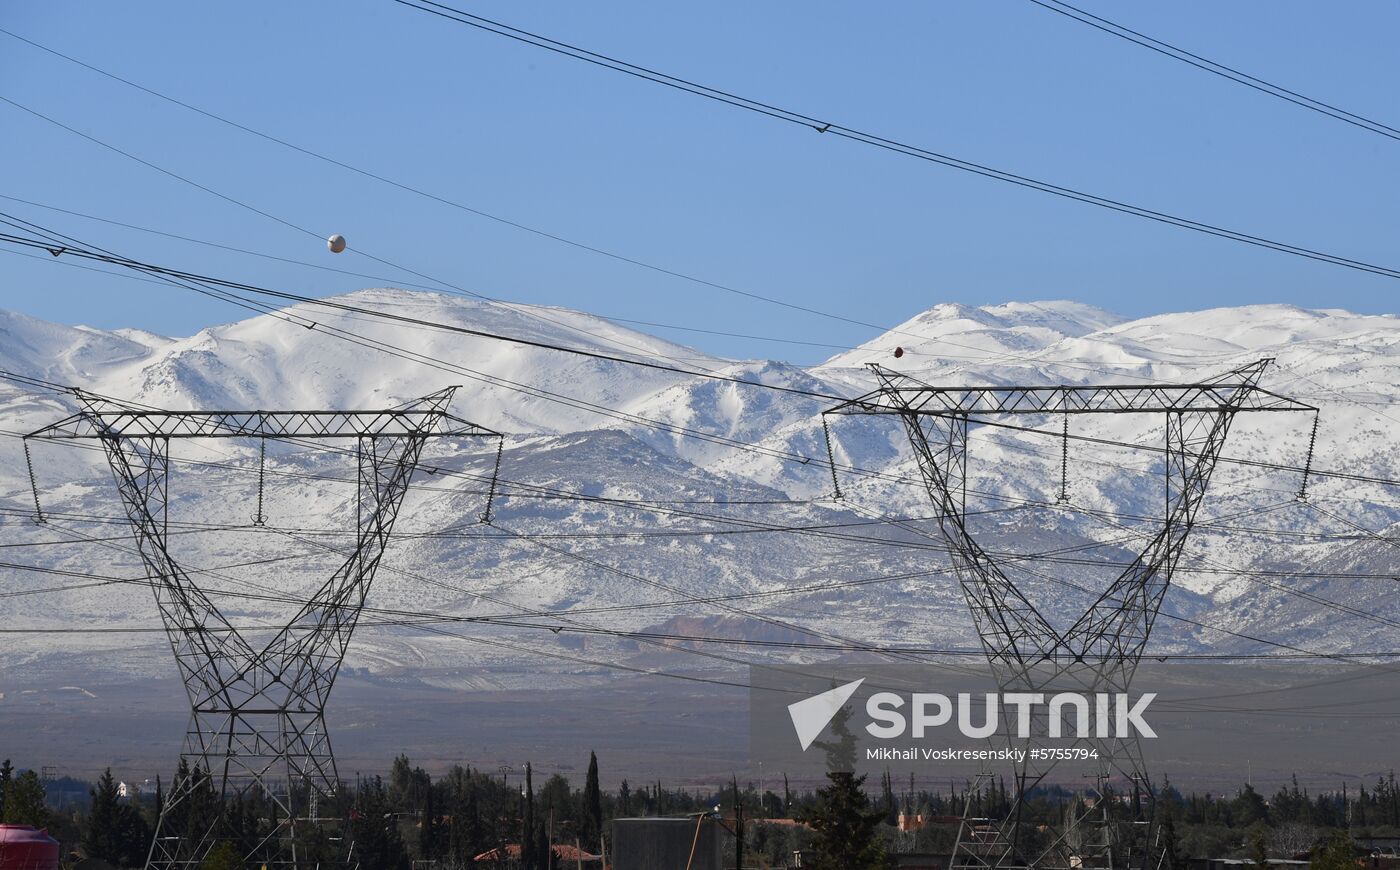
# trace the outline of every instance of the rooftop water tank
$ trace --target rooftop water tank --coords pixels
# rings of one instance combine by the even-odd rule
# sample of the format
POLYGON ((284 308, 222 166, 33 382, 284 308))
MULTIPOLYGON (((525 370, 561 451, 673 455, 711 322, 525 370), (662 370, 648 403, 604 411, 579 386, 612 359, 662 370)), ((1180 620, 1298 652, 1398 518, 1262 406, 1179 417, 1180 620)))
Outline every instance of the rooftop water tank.
POLYGON ((26 825, 0 825, 0 870, 59 870, 60 843, 45 832, 26 825))

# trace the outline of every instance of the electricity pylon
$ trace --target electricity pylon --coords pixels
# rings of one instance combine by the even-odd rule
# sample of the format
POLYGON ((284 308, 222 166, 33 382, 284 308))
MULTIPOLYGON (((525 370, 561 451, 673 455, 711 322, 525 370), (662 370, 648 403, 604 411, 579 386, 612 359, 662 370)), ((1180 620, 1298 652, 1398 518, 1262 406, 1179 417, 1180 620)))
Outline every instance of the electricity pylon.
POLYGON ((299 867, 354 864, 353 847, 347 831, 334 838, 333 859, 308 855, 308 846, 322 830, 343 822, 337 809, 340 784, 325 723, 327 701, 426 440, 434 437, 499 438, 499 434, 446 413, 456 387, 451 387, 391 409, 363 411, 179 412, 139 409, 78 393, 85 407, 78 413, 26 437, 40 439, 98 439, 106 452, 193 711, 181 754, 182 772, 164 801, 146 866, 161 869, 198 867, 219 842, 232 842, 246 864, 299 867), (211 438, 322 440, 353 439, 358 467, 355 547, 341 566, 267 643, 256 646, 234 626, 171 554, 167 534, 170 440, 211 438), (259 807, 251 824, 235 809, 259 807))
POLYGON ((1078 709, 1066 704, 1053 722, 1045 701, 1058 692, 1096 696, 1127 693, 1233 419, 1238 412, 1314 412, 1318 409, 1261 389, 1257 383, 1272 360, 1263 360, 1200 383, 1090 386, 935 387, 874 365, 880 388, 831 409, 826 413, 898 416, 905 427, 958 579, 1000 692, 1039 695, 1028 738, 1018 737, 1018 718, 1003 704, 998 738, 1025 754, 1012 763, 1015 791, 1007 818, 986 825, 962 825, 951 869, 1100 867, 1155 868, 1159 856, 1154 825, 1155 798, 1136 733, 1121 736, 1086 728, 1089 736, 1059 737, 1079 733, 1078 709), (982 418, 1009 415, 1143 414, 1166 415, 1164 521, 1145 548, 1068 629, 1056 629, 969 533, 965 507, 969 428, 982 418), (1027 797, 1054 769, 1072 765, 1093 782, 1089 795, 1073 804, 1061 831, 1042 831, 1023 817, 1027 797))

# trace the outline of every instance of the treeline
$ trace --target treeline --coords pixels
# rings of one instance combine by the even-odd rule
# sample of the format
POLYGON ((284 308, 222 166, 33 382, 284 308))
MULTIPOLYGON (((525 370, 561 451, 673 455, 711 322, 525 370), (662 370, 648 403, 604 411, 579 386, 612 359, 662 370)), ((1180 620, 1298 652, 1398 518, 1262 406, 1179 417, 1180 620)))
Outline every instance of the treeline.
POLYGON ((1249 827, 1260 821, 1270 824, 1296 823, 1333 828, 1382 826, 1400 829, 1400 793, 1394 772, 1378 778, 1371 790, 1362 785, 1353 789, 1345 784, 1337 791, 1324 791, 1313 794, 1299 786, 1295 775, 1290 786, 1282 787, 1267 800, 1248 784, 1232 798, 1226 799, 1208 794, 1184 796, 1169 785, 1163 788, 1164 797, 1177 807, 1181 818, 1188 823, 1237 827, 1249 827))
MULTIPOLYGON (((742 826, 745 866, 785 867, 794 851, 803 851, 805 867, 881 868, 893 852, 951 852, 962 816, 996 820, 1010 813, 1014 796, 1002 778, 980 788, 916 789, 914 781, 899 783, 887 772, 876 782, 834 774, 823 788, 794 790, 785 778, 760 787, 735 780, 717 791, 665 787, 661 781, 623 782, 614 790, 601 788, 598 760, 592 753, 581 785, 558 773, 540 777, 529 764, 522 770, 489 771, 458 765, 435 777, 403 755, 393 760, 387 777, 372 776, 345 785, 333 806, 320 806, 320 816, 345 820, 348 828, 333 836, 311 834, 299 847, 302 855, 334 861, 345 838, 353 842, 360 866, 404 870, 424 861, 442 870, 500 867, 546 870, 558 866, 551 851, 563 845, 598 855, 615 818, 714 814, 733 835, 742 826), (900 815, 920 818, 901 830, 900 815)), ((1192 857, 1287 858, 1307 854, 1339 861, 1352 847, 1346 836, 1400 836, 1400 790, 1392 773, 1363 788, 1347 786, 1311 793, 1295 781, 1267 797, 1248 785, 1228 795, 1182 791, 1167 783, 1158 794, 1158 813, 1172 868, 1183 868, 1192 857)), ((158 779, 154 793, 123 800, 110 770, 90 786, 86 801, 59 806, 46 798, 46 783, 33 771, 16 771, 8 761, 0 765, 0 822, 48 828, 68 853, 100 858, 119 868, 143 866, 168 792, 158 779)), ((274 829, 278 810, 268 796, 248 795, 220 805, 206 776, 181 766, 175 781, 187 782, 184 797, 173 806, 166 833, 206 828, 221 813, 228 838, 203 862, 205 870, 242 869, 239 843, 255 842, 274 829)), ((1084 796, 1058 786, 1034 790, 1027 799, 1022 819, 1052 828, 1064 823, 1068 806, 1084 796)), ((1140 806, 1144 795, 1104 795, 1116 812, 1140 806)), ((740 845, 732 835, 726 841, 731 862, 740 845)))
POLYGON ((47 797, 48 789, 36 771, 26 770, 17 774, 10 760, 5 758, 0 764, 0 824, 25 825, 46 829, 65 846, 65 853, 79 851, 83 854, 103 858, 118 867, 144 866, 152 835, 151 823, 159 811, 160 798, 159 793, 152 808, 119 799, 119 786, 108 769, 90 790, 85 807, 68 809, 52 807, 47 797))

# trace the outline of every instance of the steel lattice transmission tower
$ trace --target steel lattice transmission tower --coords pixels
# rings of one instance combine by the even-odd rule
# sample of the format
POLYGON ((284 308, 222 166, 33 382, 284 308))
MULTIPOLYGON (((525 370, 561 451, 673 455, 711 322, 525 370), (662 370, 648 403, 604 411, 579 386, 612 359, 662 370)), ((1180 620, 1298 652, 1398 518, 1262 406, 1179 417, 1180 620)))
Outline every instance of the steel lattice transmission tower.
MULTIPOLYGON (((190 774, 175 782, 164 804, 146 866, 150 868, 196 868, 219 841, 233 841, 246 862, 271 866, 312 866, 307 845, 323 826, 332 827, 343 820, 336 810, 340 784, 325 723, 327 701, 426 440, 433 437, 500 438, 499 434, 446 413, 455 386, 391 409, 366 411, 176 412, 139 409, 78 393, 84 410, 27 437, 38 439, 98 439, 106 452, 193 711, 180 760, 190 774), (266 644, 255 645, 234 626, 171 554, 167 533, 170 440, 210 438, 320 440, 354 440, 358 467, 355 549, 266 644), (246 822, 229 818, 228 805, 246 801, 262 807, 272 818, 255 820, 251 837, 246 822)), ((344 832, 322 866, 353 863, 353 846, 344 832)))
MULTIPOLYGON (((960 585, 1000 692, 1051 696, 1057 692, 1126 695, 1234 417, 1239 412, 1317 412, 1312 407, 1262 389, 1257 383, 1272 360, 1265 359, 1209 380, 1190 384, 941 388, 874 366, 880 388, 829 410, 832 414, 898 416, 906 429, 960 585), (983 418, 1019 415, 1144 414, 1166 415, 1164 518, 1161 527, 1143 550, 1068 629, 1053 626, 970 534, 965 509, 969 427, 983 418)), ((1160 856, 1154 824, 1155 793, 1148 778, 1138 736, 1049 737, 1053 734, 1077 734, 1070 707, 1060 708, 1060 722, 1051 722, 1047 704, 1039 707, 1028 738, 1017 737, 1012 711, 1004 705, 997 738, 1026 751, 1023 761, 1012 762, 1015 790, 1006 819, 962 824, 951 870, 980 868, 1156 867, 1160 856), (1047 834, 1021 818, 1028 794, 1056 769, 1077 765, 1073 778, 1086 776, 1096 783, 1093 798, 1072 803, 1062 827, 1047 834), (1098 755, 1088 762, 1036 757, 1036 749, 1082 749, 1098 755), (1110 799, 1116 782, 1127 803, 1110 799)))

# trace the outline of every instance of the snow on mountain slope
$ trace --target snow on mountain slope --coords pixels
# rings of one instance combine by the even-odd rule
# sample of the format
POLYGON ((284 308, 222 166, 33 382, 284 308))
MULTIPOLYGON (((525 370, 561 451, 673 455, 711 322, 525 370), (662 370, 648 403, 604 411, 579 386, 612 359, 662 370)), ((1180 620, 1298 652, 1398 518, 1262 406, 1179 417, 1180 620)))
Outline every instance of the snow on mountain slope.
POLYGON ((732 382, 694 379, 668 387, 627 406, 627 411, 668 425, 665 430, 647 426, 635 426, 639 437, 707 468, 727 465, 738 456, 741 462, 754 460, 751 453, 736 449, 733 442, 746 444, 761 440, 774 431, 793 426, 808 427, 833 400, 819 396, 841 396, 840 386, 793 366, 772 361, 730 364, 713 370, 724 377, 780 388, 791 392, 755 388, 732 382), (714 437, 710 440, 688 436, 685 432, 700 432, 714 437))
MULTIPOLYGON (((199 331, 196 335, 153 347, 95 375, 94 390, 162 407, 376 407, 431 393, 452 383, 471 387, 471 401, 457 406, 462 415, 490 427, 537 432, 560 432, 615 424, 615 420, 588 410, 588 404, 612 407, 686 379, 683 375, 558 353, 547 349, 384 320, 365 314, 301 303, 286 310, 286 318, 262 316, 199 331), (571 399, 563 403, 538 395, 523 397, 505 384, 537 384, 571 399), (333 331, 338 329, 353 333, 353 342, 333 331)), ((629 357, 660 360, 678 367, 713 367, 725 361, 578 312, 533 306, 513 306, 430 293, 367 289, 332 300, 356 308, 387 311, 435 323, 629 357)))
POLYGON ((70 327, 39 320, 14 312, 0 310, 0 368, 62 383, 99 377, 112 367, 142 359, 150 353, 150 345, 126 336, 83 327, 70 327))
MULTIPOLYGON (((831 638, 887 643, 971 643, 971 630, 904 433, 891 418, 834 417, 831 431, 845 499, 835 503, 819 413, 833 402, 801 393, 852 396, 874 387, 862 364, 871 360, 939 384, 1144 382, 1203 378, 1268 355, 1279 360, 1263 385, 1322 407, 1315 467, 1400 479, 1400 319, 1271 305, 1165 315, 1130 321, 1072 301, 937 307, 814 368, 715 357, 578 312, 393 290, 365 290, 335 301, 478 330, 694 368, 798 391, 784 393, 307 306, 209 329, 186 338, 64 327, 0 311, 0 367, 170 408, 380 407, 460 382, 453 413, 509 433, 496 527, 476 522, 494 454, 488 445, 434 445, 424 463, 475 478, 420 473, 372 597, 372 606, 468 616, 586 608, 580 627, 641 629, 708 614, 767 636, 788 638, 794 626, 831 638), (395 347, 410 360, 337 338, 333 328, 395 347), (694 604, 718 595, 750 596, 727 603, 694 604)), ((1062 444, 1056 437, 976 427, 969 466, 969 509, 984 544, 1002 555, 1084 547, 1082 555, 1013 574, 1057 619, 1072 620, 1088 593, 1065 592, 1065 583, 1100 587, 1154 532, 1162 495, 1160 453, 1071 441, 1070 505, 1057 505, 1062 444)), ((1296 501, 1297 471, 1220 463, 1167 609, 1261 636, 1287 636, 1297 598, 1237 569, 1347 564, 1350 572, 1394 572, 1394 549, 1318 535, 1344 528, 1321 510, 1374 530, 1400 522, 1400 501, 1386 485, 1314 478, 1311 507, 1296 501)), ((323 477, 353 478, 344 457, 272 451, 268 529, 249 527, 255 456, 252 445, 222 444, 182 455, 222 466, 178 465, 172 485, 177 514, 242 527, 232 534, 182 529, 179 554, 195 567, 230 566, 229 577, 285 589, 333 570, 336 546, 349 526, 351 488, 323 477)), ((438 684, 487 678, 463 665, 493 663, 569 681, 592 669, 578 654, 648 666, 727 668, 754 651, 661 648, 594 634, 458 625, 443 635, 369 616, 353 648, 351 667, 406 674, 432 672, 438 684)), ((30 564, 63 571, 140 576, 102 453, 51 444, 34 451, 47 506, 56 515, 109 516, 112 521, 29 523, 28 479, 17 439, 0 437, 0 530, 11 543, 79 533, 112 541, 33 549, 30 564)), ((86 585, 14 569, 0 569, 0 592, 72 584, 69 591, 8 599, 6 617, 35 625, 114 623, 155 627, 147 589, 138 585, 86 585)), ((79 650, 114 652, 99 665, 169 672, 162 645, 96 635, 17 636, 12 660, 33 671, 72 665, 79 650)), ((1304 457, 1311 420, 1302 415, 1240 415, 1224 456, 1291 466, 1304 457)), ((0 381, 0 430, 29 432, 73 410, 73 403, 0 381)), ((1161 419, 1077 416, 1073 434, 1160 447, 1161 419)), ((1222 642, 1220 636, 1164 620, 1153 639, 1158 649, 1191 649, 1222 642)), ((226 586, 230 608, 241 620, 273 620, 277 609, 226 586)), ((1312 595, 1346 600, 1356 578, 1308 582, 1312 595)), ((1357 649, 1377 641, 1369 628, 1329 635, 1357 649)), ((1400 604, 1379 598, 1366 604, 1378 619, 1400 619, 1400 604)), ((1060 419, 1018 420, 1057 433, 1060 419)))
POLYGON ((1067 301, 1048 301, 1029 303, 1015 302, 977 308, 955 303, 938 304, 862 345, 829 358, 818 368, 836 370, 860 367, 870 362, 911 367, 943 366, 1020 358, 1068 338, 1096 332, 1122 322, 1122 318, 1095 307, 1067 301), (897 346, 905 352, 900 363, 894 363, 892 353, 897 346))

